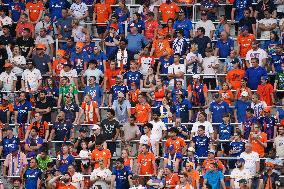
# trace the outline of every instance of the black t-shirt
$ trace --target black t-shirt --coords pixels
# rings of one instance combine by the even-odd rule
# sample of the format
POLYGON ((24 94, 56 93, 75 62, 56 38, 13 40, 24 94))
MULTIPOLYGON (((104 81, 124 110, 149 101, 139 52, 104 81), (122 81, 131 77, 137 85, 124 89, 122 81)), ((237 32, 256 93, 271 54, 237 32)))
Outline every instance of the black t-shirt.
POLYGON ((256 20, 255 17, 250 17, 246 18, 242 18, 239 22, 239 27, 241 28, 243 26, 247 26, 249 29, 249 33, 253 34, 252 24, 256 24, 256 20))
POLYGON ((271 0, 270 0, 266 3, 265 4, 263 0, 259 2, 256 7, 256 11, 258 11, 258 15, 257 16, 258 20, 265 18, 264 13, 265 10, 269 10, 271 13, 276 10, 276 7, 273 1, 271 0))
POLYGON ((74 143, 75 143, 79 140, 77 148, 76 147, 77 150, 78 155, 82 149, 81 144, 82 141, 85 141, 88 147, 88 143, 92 140, 91 139, 90 137, 86 137, 85 139, 80 139, 80 141, 78 138, 75 138, 74 143))
MULTIPOLYGON (((37 101, 35 107, 35 108, 44 109, 48 108, 49 107, 52 109, 54 105, 55 104, 51 101, 41 102, 42 101, 37 101)), ((50 112, 46 114, 43 114, 42 116, 42 121, 51 122, 51 112, 50 112)))
MULTIPOLYGON (((98 141, 96 140, 101 141, 105 141, 106 139, 105 135, 103 134, 99 134, 99 135, 95 137, 93 134, 90 138, 90 141, 92 141, 92 143, 98 141)), ((95 149, 95 145, 92 145, 94 146, 90 149, 91 151, 95 149)))
POLYGON ((13 37, 9 35, 10 36, 5 37, 3 34, 1 37, 0 35, 0 43, 4 45, 14 44, 12 43, 14 43, 13 37))
POLYGON ((119 122, 118 121, 114 119, 111 121, 107 119, 104 119, 101 123, 100 128, 101 126, 102 132, 105 135, 106 139, 107 140, 111 140, 115 135, 117 127, 118 128, 120 128, 119 122))
POLYGON ((203 36, 202 38, 198 37, 194 37, 193 39, 193 43, 196 43, 198 46, 198 53, 202 55, 202 57, 205 57, 205 49, 207 48, 207 44, 210 43, 211 43, 211 41, 209 37, 207 36, 203 36))
POLYGON ((51 61, 50 56, 46 54, 45 54, 41 57, 35 54, 34 56, 33 54, 32 60, 33 60, 35 64, 35 68, 39 69, 42 75, 47 73, 49 70, 48 63, 52 62, 51 61))
POLYGON ((25 57, 27 57, 28 54, 31 46, 32 48, 34 45, 34 39, 30 37, 31 38, 25 39, 22 38, 24 37, 20 37, 16 39, 16 43, 20 48, 22 53, 21 55, 25 57))

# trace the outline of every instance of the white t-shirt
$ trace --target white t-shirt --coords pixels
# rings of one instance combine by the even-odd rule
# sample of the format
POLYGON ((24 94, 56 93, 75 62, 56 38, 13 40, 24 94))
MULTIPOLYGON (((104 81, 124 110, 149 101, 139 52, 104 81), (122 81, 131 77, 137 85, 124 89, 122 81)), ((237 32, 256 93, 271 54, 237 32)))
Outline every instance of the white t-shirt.
POLYGON ((197 22, 195 26, 195 30, 196 30, 200 27, 203 27, 205 30, 205 36, 208 36, 210 39, 210 31, 214 31, 215 29, 215 27, 212 21, 210 20, 208 20, 205 22, 201 20, 197 22))
MULTIPOLYGON (((176 74, 180 72, 185 73, 186 73, 186 69, 184 64, 173 64, 169 66, 168 69, 168 73, 170 74, 174 74, 174 73, 176 74)), ((170 86, 174 86, 175 79, 171 79, 169 84, 170 86)), ((184 83, 184 79, 182 78, 177 78, 176 81, 182 81, 182 86, 184 83)))
POLYGON ((141 66, 140 66, 139 70, 143 75, 147 75, 148 71, 148 70, 150 67, 154 62, 155 61, 153 57, 141 57, 139 61, 140 61, 141 66))
POLYGON ((13 71, 16 75, 17 76, 21 76, 23 72, 23 69, 22 69, 16 66, 21 65, 26 65, 26 58, 23 56, 16 56, 10 59, 11 63, 15 64, 14 65, 13 70, 12 68, 12 73, 13 71))
POLYGON ((75 186, 77 188, 82 188, 80 186, 80 182, 84 180, 83 175, 81 173, 75 172, 76 173, 72 176, 72 180, 71 184, 75 186))
POLYGON ((65 76, 69 78, 70 82, 70 84, 75 84, 74 81, 73 77, 74 78, 77 78, 78 77, 77 72, 75 69, 72 69, 68 72, 66 72, 62 69, 60 72, 60 77, 64 77, 65 76))
POLYGON ((83 28, 83 26, 79 26, 75 29, 74 27, 72 30, 72 37, 74 37, 74 42, 79 42, 77 41, 84 42, 85 42, 86 38, 86 35, 83 31, 84 26, 83 28))
POLYGON ((83 75, 87 77, 87 85, 89 85, 89 80, 90 76, 95 76, 96 78, 96 83, 99 83, 101 77, 105 76, 104 75, 102 71, 96 68, 96 69, 93 70, 89 69, 86 70, 83 75))
POLYGON ((198 126, 202 125, 205 126, 205 136, 206 134, 209 138, 210 134, 212 134, 214 131, 212 125, 210 122, 206 121, 203 123, 201 123, 198 121, 194 123, 192 128, 191 133, 192 133, 194 132, 196 137, 198 129, 198 126))
POLYGON ((253 151, 250 153, 243 152, 240 154, 240 158, 243 158, 245 161, 244 168, 248 170, 253 177, 256 173, 256 162, 259 162, 260 161, 259 156, 257 152, 253 152, 253 151))
POLYGON ((284 158, 284 136, 282 136, 278 135, 275 139, 274 141, 274 145, 276 149, 276 153, 279 158, 284 158))
MULTIPOLYGON (((198 54, 191 52, 187 54, 186 59, 189 62, 196 59, 197 61, 198 59, 199 63, 197 63, 197 73, 201 73, 201 68, 200 66, 203 59, 201 55, 202 54, 196 53, 198 54)), ((188 64, 187 69, 187 73, 193 73, 193 67, 194 63, 190 64, 188 64)))
POLYGON ((139 143, 142 144, 146 144, 151 146, 151 148, 152 152, 156 155, 158 155, 158 153, 156 147, 156 138, 151 132, 150 138, 146 135, 142 135, 140 138, 140 139, 139 143))
POLYGON ((249 170, 245 169, 241 170, 237 168, 236 168, 232 170, 230 178, 231 177, 233 180, 234 178, 234 183, 235 189, 240 189, 239 182, 239 180, 244 179, 246 179, 247 180, 252 178, 252 176, 249 170))
MULTIPOLYGON (((216 56, 212 56, 208 57, 205 57, 203 60, 203 65, 202 63, 203 69, 204 74, 216 74, 216 73, 218 69, 216 69, 216 70, 211 67, 214 66, 215 66, 219 64, 218 59, 216 56)), ((204 78, 213 78, 216 76, 204 76, 204 78)))
MULTIPOLYGON (((111 177, 112 173, 109 169, 103 169, 103 170, 99 168, 96 169, 95 168, 91 174, 90 179, 91 180, 93 180, 98 177, 107 179, 108 181, 111 177)), ((111 187, 104 181, 100 181, 100 180, 96 182, 95 182, 91 188, 94 188, 97 184, 97 186, 101 186, 102 188, 103 189, 108 189, 111 187)))
POLYGON ((260 102, 256 104, 257 103, 251 102, 251 108, 254 109, 254 113, 257 118, 260 117, 263 110, 263 109, 267 107, 267 106, 266 102, 262 101, 260 101, 260 102))
POLYGON ((3 85, 3 89, 1 90, 7 91, 11 91, 13 87, 13 81, 17 81, 17 77, 16 77, 15 73, 11 72, 9 75, 8 73, 4 71, 4 73, 3 71, 0 75, 0 81, 1 81, 3 85))
POLYGON ((160 120, 158 122, 152 121, 149 122, 152 124, 153 124, 153 128, 151 132, 151 133, 156 139, 156 141, 159 141, 162 137, 163 131, 166 131, 167 129, 164 122, 160 120))
MULTIPOLYGON (((79 157, 83 159, 84 158, 85 159, 89 157, 90 157, 91 153, 89 150, 81 150, 79 154, 79 157)), ((86 164, 91 161, 87 160, 81 160, 82 164, 86 164)))
POLYGON ((267 59, 267 52, 260 48, 259 49, 255 51, 252 49, 247 52, 246 57, 246 61, 249 61, 250 63, 250 67, 252 67, 251 60, 253 58, 258 58, 259 60, 259 66, 263 66, 262 67, 264 66, 262 61, 264 60, 262 59, 267 59))
POLYGON ((87 5, 83 2, 82 2, 79 4, 73 3, 70 8, 71 12, 72 12, 72 16, 76 18, 83 17, 86 13, 88 10, 88 9, 87 5))
MULTIPOLYGON (((258 21, 259 24, 264 24, 265 27, 270 26, 274 25, 272 24, 277 24, 277 20, 273 18, 267 19, 268 18, 264 18, 258 21)), ((272 31, 261 31, 261 39, 270 39, 270 32, 272 31)))
POLYGON ((23 74, 22 75, 22 79, 25 83, 26 90, 28 93, 29 89, 28 87, 29 85, 30 89, 33 91, 37 91, 39 86, 38 87, 39 82, 42 78, 40 71, 38 69, 34 68, 33 71, 31 71, 28 69, 24 70, 23 74), (28 85, 26 84, 28 83, 28 85))
POLYGON ((40 36, 37 36, 36 41, 35 39, 35 44, 45 44, 46 47, 45 54, 50 55, 51 50, 50 48, 50 44, 54 44, 54 40, 53 39, 50 35, 46 35, 44 38, 40 36))
MULTIPOLYGON (((5 18, 1 17, 0 18, 0 25, 1 27, 5 25, 12 25, 13 22, 12 19, 8 16, 3 17, 5 18)), ((0 36, 3 35, 3 31, 1 29, 0 34, 0 36)))
POLYGON ((195 188, 191 185, 190 184, 189 188, 185 186, 176 185, 175 189, 193 189, 195 188))

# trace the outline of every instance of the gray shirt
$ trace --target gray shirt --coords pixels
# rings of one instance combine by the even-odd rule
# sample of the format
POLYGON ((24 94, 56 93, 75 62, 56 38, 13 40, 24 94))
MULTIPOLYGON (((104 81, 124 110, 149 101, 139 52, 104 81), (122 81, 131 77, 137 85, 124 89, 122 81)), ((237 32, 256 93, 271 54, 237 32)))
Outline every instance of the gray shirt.
POLYGON ((112 107, 115 111, 116 118, 117 120, 120 124, 124 124, 124 123, 128 122, 128 112, 127 110, 131 108, 130 102, 127 100, 125 100, 121 103, 118 102, 118 100, 115 100, 113 103, 112 107))
POLYGON ((32 60, 33 60, 35 64, 35 68, 39 69, 42 75, 46 74, 49 70, 48 65, 47 63, 51 62, 50 56, 45 54, 44 53, 43 57, 39 57, 36 53, 34 56, 33 54, 32 60))

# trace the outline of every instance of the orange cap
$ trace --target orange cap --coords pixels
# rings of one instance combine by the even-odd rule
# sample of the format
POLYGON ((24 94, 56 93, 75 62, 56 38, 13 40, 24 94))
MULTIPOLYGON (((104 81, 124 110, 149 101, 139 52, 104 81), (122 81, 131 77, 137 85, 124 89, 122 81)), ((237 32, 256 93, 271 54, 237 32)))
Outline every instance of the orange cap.
POLYGON ((84 46, 84 43, 82 42, 77 42, 76 45, 76 47, 81 48, 85 47, 84 46))
POLYGON ((36 45, 36 48, 39 49, 45 49, 46 47, 46 45, 41 43, 40 43, 36 45))
POLYGON ((63 57, 65 55, 65 51, 61 49, 59 49, 58 51, 57 49, 57 54, 63 57))
POLYGON ((5 63, 3 67, 6 68, 12 68, 14 66, 10 63, 5 63))
POLYGON ((280 122, 280 126, 284 126, 284 119, 281 119, 280 122))
POLYGON ((265 166, 270 167, 272 167, 273 169, 274 165, 272 162, 265 162, 265 166))
POLYGON ((116 31, 118 28, 117 24, 112 24, 111 23, 110 28, 114 28, 116 31))
POLYGON ((271 108, 267 107, 263 109, 263 112, 270 113, 270 109, 271 108))

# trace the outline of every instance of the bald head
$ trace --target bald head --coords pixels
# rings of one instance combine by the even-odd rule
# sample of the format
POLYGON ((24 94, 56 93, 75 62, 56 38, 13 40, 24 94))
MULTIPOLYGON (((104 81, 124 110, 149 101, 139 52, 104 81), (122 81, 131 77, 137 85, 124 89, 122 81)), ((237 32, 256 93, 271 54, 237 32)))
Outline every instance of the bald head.
POLYGON ((225 40, 229 37, 228 36, 227 32, 223 31, 220 33, 220 38, 221 40, 225 40))

